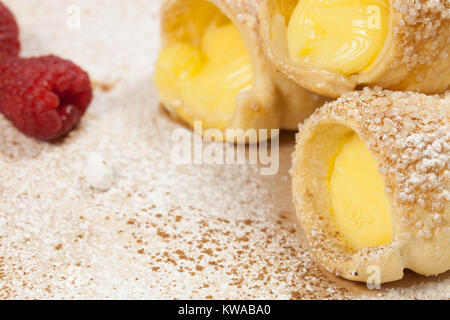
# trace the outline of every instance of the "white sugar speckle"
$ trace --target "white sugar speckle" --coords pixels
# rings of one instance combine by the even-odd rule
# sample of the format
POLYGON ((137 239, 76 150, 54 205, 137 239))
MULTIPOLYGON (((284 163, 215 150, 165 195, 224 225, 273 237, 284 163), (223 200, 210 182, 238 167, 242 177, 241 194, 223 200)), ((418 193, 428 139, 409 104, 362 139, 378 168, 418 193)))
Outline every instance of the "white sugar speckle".
MULTIPOLYGON (((155 61, 159 47, 159 0, 26 0, 6 0, 17 17, 21 28, 22 56, 29 56, 53 53, 72 60, 88 71, 95 84, 95 99, 79 126, 61 143, 47 144, 24 137, 0 116, 0 264, 0 299, 251 299, 260 298, 271 299, 358 298, 361 291, 350 282, 337 281, 319 268, 301 238, 302 232, 297 222, 290 197, 290 181, 285 181, 288 165, 278 176, 261 178, 258 169, 251 166, 180 166, 172 164, 169 152, 173 146, 170 133, 182 126, 170 119, 159 107, 156 90, 152 82, 155 61), (70 30, 66 26, 66 8, 77 4, 81 10, 80 30, 70 30), (89 166, 88 158, 93 151, 94 165, 89 166), (91 187, 103 189, 109 188, 108 192, 99 192, 91 187), (115 176, 110 185, 112 170, 115 176)), ((445 278, 419 278, 424 282, 404 290, 386 284, 381 297, 404 298, 430 297, 449 298, 449 276, 445 278)), ((284 151, 287 158, 293 149, 293 143, 284 151)), ((249 5, 256 11, 258 1, 251 1, 249 5)), ((227 0, 230 4, 243 1, 227 0)))

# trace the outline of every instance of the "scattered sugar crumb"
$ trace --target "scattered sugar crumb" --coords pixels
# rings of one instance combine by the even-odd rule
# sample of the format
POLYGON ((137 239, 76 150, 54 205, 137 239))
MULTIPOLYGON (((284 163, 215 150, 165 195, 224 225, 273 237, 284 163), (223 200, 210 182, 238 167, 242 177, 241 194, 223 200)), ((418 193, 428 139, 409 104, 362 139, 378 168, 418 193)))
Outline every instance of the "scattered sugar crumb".
POLYGON ((88 154, 86 164, 86 174, 85 176, 88 183, 92 188, 97 189, 102 191, 106 191, 110 189, 113 183, 114 179, 114 172, 109 162, 100 154, 96 152, 92 152, 88 154))
MULTIPOLYGON (((379 293, 365 290, 364 286, 334 278, 317 266, 306 247, 290 198, 290 179, 284 179, 289 169, 293 138, 281 144, 281 174, 271 177, 261 177, 257 168, 250 166, 211 166, 177 165, 170 162, 171 132, 181 127, 160 111, 156 91, 152 83, 154 63, 159 46, 158 34, 159 30, 158 13, 160 1, 154 0, 96 0, 8 0, 7 4, 15 13, 20 22, 24 56, 54 53, 73 60, 88 70, 93 78, 104 82, 120 78, 113 90, 96 90, 94 102, 79 127, 62 142, 55 144, 41 143, 21 135, 4 118, 0 117, 0 267, 0 298, 53 299, 121 299, 163 298, 180 299, 319 299, 342 299, 359 298, 363 294, 375 298, 379 293), (84 165, 89 154, 94 151, 101 155, 114 170, 115 179, 108 192, 97 192, 86 183, 84 165), (78 5, 81 10, 81 30, 66 29, 66 10, 69 5, 78 5)), ((407 289, 386 285, 380 295, 389 298, 449 298, 450 274, 435 278, 419 278, 422 283, 409 287, 407 278, 396 285, 407 289)))

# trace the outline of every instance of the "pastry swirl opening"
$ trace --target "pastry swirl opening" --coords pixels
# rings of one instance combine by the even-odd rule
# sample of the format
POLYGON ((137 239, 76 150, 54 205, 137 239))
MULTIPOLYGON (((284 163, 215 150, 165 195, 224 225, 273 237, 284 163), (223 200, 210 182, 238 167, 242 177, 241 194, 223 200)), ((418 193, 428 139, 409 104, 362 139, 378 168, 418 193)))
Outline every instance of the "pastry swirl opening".
POLYGON ((277 0, 279 11, 284 16, 286 27, 286 39, 289 58, 295 62, 313 69, 319 69, 334 72, 338 72, 344 75, 358 74, 367 71, 374 64, 384 47, 389 32, 390 22, 390 8, 388 0, 277 0))
POLYGON ((382 177, 378 172, 375 160, 369 151, 355 132, 351 132, 342 137, 337 151, 330 161, 329 167, 328 186, 331 205, 331 213, 333 222, 349 247, 359 249, 384 245, 390 243, 392 235, 392 227, 389 203, 385 193, 385 185, 382 177))
POLYGON ((201 0, 180 1, 178 7, 165 18, 165 37, 163 47, 160 53, 156 68, 155 83, 159 90, 162 102, 171 108, 185 121, 191 124, 197 120, 203 121, 203 127, 225 129, 232 118, 235 110, 236 96, 251 89, 253 84, 253 71, 250 57, 239 29, 220 9, 210 2, 201 0))
POLYGON ((355 131, 348 127, 340 124, 321 125, 316 129, 312 139, 308 141, 307 146, 309 156, 304 165, 311 165, 313 170, 307 177, 307 182, 319 213, 327 222, 330 236, 334 236, 347 248, 351 250, 357 250, 389 244, 392 239, 392 230, 391 211, 382 175, 378 171, 376 161, 372 154, 355 131))

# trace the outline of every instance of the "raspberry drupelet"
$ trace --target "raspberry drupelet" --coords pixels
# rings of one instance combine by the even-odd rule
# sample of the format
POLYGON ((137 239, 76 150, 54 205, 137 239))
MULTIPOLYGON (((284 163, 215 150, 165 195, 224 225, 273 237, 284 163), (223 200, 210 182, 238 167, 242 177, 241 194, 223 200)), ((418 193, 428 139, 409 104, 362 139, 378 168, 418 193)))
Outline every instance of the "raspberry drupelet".
POLYGON ((19 31, 17 23, 13 15, 6 6, 4 6, 0 1, 0 60, 6 57, 13 57, 17 56, 20 50, 19 31))
POLYGON ((37 58, 7 58, 0 61, 0 111, 21 131, 27 135, 38 139, 47 141, 56 139, 65 135, 74 128, 84 114, 93 97, 89 75, 79 67, 72 62, 51 55, 37 58))

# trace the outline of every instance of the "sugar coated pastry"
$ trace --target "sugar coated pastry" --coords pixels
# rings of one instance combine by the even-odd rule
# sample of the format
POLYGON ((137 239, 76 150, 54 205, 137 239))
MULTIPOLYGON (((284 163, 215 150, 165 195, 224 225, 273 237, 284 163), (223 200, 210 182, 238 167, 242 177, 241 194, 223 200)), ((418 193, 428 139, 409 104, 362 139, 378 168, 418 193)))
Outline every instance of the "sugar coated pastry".
POLYGON ((259 35, 258 1, 248 0, 227 1, 223 0, 167 0, 162 8, 162 31, 163 45, 157 64, 155 81, 159 91, 161 100, 168 110, 192 126, 196 120, 202 121, 203 127, 224 130, 228 128, 239 129, 293 129, 326 100, 322 97, 301 88, 294 82, 275 70, 262 51, 262 41, 259 35))
POLYGON ((318 93, 332 97, 339 97, 342 93, 351 91, 362 86, 379 86, 386 89, 415 91, 428 94, 442 93, 450 86, 450 2, 446 0, 262 0, 260 12, 261 20, 261 31, 266 50, 277 68, 304 87, 318 93))
POLYGON ((365 281, 378 272, 380 283, 401 279, 406 268, 424 275, 434 275, 450 270, 450 98, 444 95, 429 96, 417 93, 388 91, 378 88, 365 90, 344 94, 339 100, 327 104, 313 114, 300 129, 297 139, 292 171, 294 199, 298 216, 305 231, 312 252, 319 262, 330 272, 351 280, 365 281))

